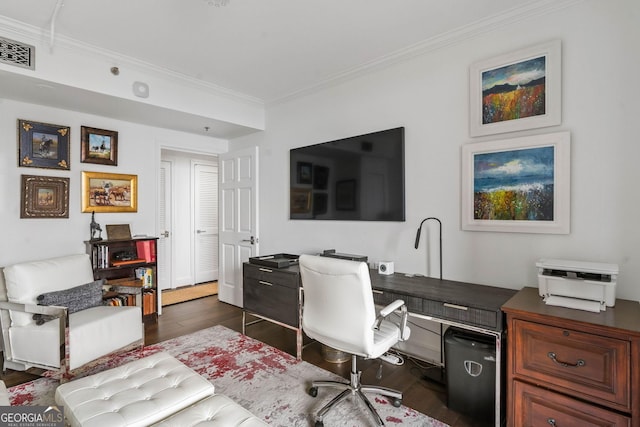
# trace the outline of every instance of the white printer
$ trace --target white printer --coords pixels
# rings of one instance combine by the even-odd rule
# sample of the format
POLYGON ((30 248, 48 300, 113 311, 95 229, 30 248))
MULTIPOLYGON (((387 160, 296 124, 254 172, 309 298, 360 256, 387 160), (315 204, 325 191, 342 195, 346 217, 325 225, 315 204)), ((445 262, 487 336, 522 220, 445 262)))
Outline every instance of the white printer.
POLYGON ((537 262, 539 293, 547 304, 595 312, 605 311, 607 307, 614 307, 616 296, 615 292, 618 270, 618 265, 613 264, 555 259, 541 259, 537 262))

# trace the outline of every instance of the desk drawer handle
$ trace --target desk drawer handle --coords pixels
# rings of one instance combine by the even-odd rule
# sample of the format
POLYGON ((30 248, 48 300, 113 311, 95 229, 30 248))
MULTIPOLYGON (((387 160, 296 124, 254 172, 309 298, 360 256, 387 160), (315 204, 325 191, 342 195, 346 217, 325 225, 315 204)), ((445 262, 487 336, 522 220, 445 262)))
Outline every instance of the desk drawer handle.
POLYGON ((446 307, 461 310, 467 311, 468 309, 468 307, 453 304, 447 303, 443 303, 444 307, 446 307))
POLYGON ((552 352, 548 352, 548 357, 555 363, 561 366, 566 367, 580 367, 585 366, 586 362, 582 359, 578 359, 577 363, 573 364, 572 364, 565 362, 559 361, 556 356, 556 353, 552 352))
POLYGON ((381 295, 385 293, 382 291, 373 289, 372 292, 375 294, 379 294, 381 295))
POLYGON ((273 284, 265 281, 259 281, 260 284, 269 286, 273 286, 273 284))
POLYGON ((273 270, 265 268, 259 268, 259 270, 263 272, 272 273, 273 271, 273 270))

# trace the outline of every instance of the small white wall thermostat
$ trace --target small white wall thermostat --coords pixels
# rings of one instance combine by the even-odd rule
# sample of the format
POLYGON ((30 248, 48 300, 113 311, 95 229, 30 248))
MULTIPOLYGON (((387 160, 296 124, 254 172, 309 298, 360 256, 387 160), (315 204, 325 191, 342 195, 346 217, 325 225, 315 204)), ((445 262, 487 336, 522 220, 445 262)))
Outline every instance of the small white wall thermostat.
POLYGON ((390 275, 394 274, 394 264, 393 262, 385 261, 381 261, 379 264, 378 269, 378 273, 381 274, 386 275, 390 275))

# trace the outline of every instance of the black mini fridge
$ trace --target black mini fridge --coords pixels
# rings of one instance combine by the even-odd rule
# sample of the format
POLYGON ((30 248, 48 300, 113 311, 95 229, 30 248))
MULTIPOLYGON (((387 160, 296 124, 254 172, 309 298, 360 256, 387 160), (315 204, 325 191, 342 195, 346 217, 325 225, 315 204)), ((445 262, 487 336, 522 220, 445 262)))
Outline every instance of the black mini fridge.
POLYGON ((495 425, 496 363, 496 353, 495 338, 453 327, 449 327, 444 335, 445 365, 448 402, 448 408, 471 417, 480 425, 495 425))

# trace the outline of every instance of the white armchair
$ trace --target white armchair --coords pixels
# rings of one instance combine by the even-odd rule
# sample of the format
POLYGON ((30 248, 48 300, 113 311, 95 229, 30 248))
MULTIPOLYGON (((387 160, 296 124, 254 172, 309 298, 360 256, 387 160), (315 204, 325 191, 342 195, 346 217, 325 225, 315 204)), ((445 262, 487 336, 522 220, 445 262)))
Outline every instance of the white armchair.
POLYGON ((0 275, 0 321, 5 369, 24 370, 35 367, 58 372, 61 377, 67 377, 88 363, 113 352, 142 346, 144 341, 144 328, 140 307, 118 307, 101 305, 101 283, 94 283, 92 266, 88 254, 78 254, 37 261, 20 263, 5 267, 0 275), (57 305, 37 305, 40 303, 57 303, 57 305))
POLYGON ((385 307, 377 315, 367 263, 309 255, 300 255, 299 263, 304 295, 302 326, 305 334, 323 344, 352 355, 350 382, 324 381, 313 381, 309 394, 314 397, 318 394, 318 387, 331 387, 344 390, 317 413, 315 427, 323 427, 323 417, 332 407, 351 395, 358 396, 365 404, 379 426, 385 425, 364 392, 371 392, 390 397, 393 405, 399 407, 402 401, 402 393, 385 387, 361 385, 360 374, 356 367, 357 356, 365 358, 379 358, 398 342, 409 338, 410 331, 407 325, 407 311, 403 300, 397 300, 385 307), (401 310, 400 320, 396 323, 386 318, 396 310, 401 310))

